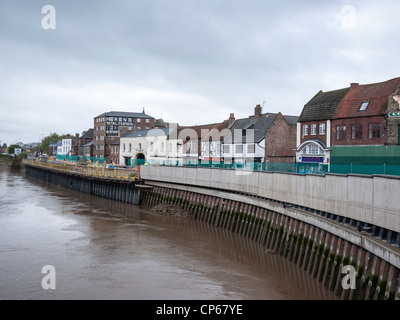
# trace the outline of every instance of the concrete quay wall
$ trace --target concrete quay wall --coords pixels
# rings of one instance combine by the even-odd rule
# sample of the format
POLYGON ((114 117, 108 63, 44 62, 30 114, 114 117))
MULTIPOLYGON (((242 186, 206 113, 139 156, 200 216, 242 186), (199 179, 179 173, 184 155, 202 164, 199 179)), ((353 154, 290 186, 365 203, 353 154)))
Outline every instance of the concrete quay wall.
POLYGON ((328 174, 324 176, 316 175, 306 175, 271 172, 258 172, 217 169, 157 166, 141 166, 141 178, 145 180, 157 181, 237 192, 275 200, 281 202, 325 212, 374 225, 400 233, 400 177, 348 175, 340 175, 328 174))

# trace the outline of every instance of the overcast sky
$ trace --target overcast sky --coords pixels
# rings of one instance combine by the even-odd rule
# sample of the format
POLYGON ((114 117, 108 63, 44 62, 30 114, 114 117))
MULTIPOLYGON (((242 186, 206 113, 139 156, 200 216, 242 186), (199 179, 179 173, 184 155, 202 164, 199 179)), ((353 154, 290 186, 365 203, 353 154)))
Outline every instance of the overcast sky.
POLYGON ((327 91, 347 87, 352 82, 363 84, 384 81, 400 76, 400 61, 399 22, 400 0, 329 1, 207 0, 95 0, 91 1, 63 0, 0 0, 0 142, 9 144, 21 141, 25 143, 37 141, 52 132, 76 134, 93 127, 93 118, 103 112, 114 111, 145 112, 151 116, 184 125, 192 125, 219 122, 228 118, 231 112, 239 119, 253 114, 255 105, 263 104, 263 112, 281 112, 288 115, 300 115, 303 107, 319 90, 327 91), (55 29, 44 29, 52 21, 49 11, 41 12, 45 4, 55 7, 55 29))

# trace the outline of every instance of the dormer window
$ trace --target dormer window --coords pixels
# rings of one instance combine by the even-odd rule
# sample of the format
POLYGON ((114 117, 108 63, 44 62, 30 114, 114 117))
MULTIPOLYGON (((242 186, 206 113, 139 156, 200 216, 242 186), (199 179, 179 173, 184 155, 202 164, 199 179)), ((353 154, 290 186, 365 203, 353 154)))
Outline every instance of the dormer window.
POLYGON ((365 102, 363 102, 359 110, 360 111, 365 111, 367 108, 369 104, 369 101, 365 102))

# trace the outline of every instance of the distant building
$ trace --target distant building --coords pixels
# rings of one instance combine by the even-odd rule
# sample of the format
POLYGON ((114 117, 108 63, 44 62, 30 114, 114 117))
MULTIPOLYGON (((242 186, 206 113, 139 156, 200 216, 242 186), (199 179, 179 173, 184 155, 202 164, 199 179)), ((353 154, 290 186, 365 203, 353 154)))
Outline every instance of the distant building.
POLYGON ((152 164, 165 164, 182 165, 183 143, 182 139, 177 138, 177 128, 153 128, 155 129, 145 130, 133 131, 120 138, 119 147, 120 155, 119 164, 128 165, 131 160, 140 160, 147 161, 152 164))
POLYGON ((190 126, 178 126, 178 138, 182 140, 183 144, 183 161, 182 159, 184 165, 189 164, 197 164, 202 158, 201 143, 204 138, 216 124, 212 123, 213 124, 209 124, 190 126))
POLYGON ((332 146, 331 150, 332 158, 332 164, 339 165, 400 165, 400 112, 398 100, 400 93, 400 78, 395 78, 384 82, 361 85, 357 83, 353 83, 350 90, 343 99, 337 109, 333 117, 332 126, 332 146))
POLYGON ((93 147, 94 143, 95 142, 91 141, 85 144, 80 147, 80 152, 81 152, 80 156, 89 157, 93 157, 93 147))
POLYGON ((66 135, 68 136, 64 139, 62 139, 62 148, 61 155, 65 155, 76 156, 78 155, 78 153, 79 135, 78 133, 74 136, 66 135))
POLYGON ((85 130, 79 138, 79 145, 78 154, 81 156, 86 156, 84 155, 89 153, 88 152, 93 155, 93 151, 88 150, 84 148, 91 147, 92 150, 94 148, 90 146, 94 145, 93 144, 89 145, 88 144, 93 141, 94 133, 94 129, 91 128, 86 131, 85 130))
POLYGON ((357 83, 351 83, 350 87, 326 92, 319 91, 304 107, 298 120, 297 129, 296 162, 303 164, 321 164, 329 166, 336 165, 398 165, 400 156, 400 111, 399 107, 400 95, 400 77, 383 82, 361 85, 357 83))
POLYGON ((201 156, 200 158, 203 163, 207 161, 212 162, 222 162, 223 160, 222 148, 223 140, 231 133, 230 128, 235 121, 234 113, 231 113, 229 119, 217 124, 213 125, 208 133, 202 137, 201 146, 201 156))
POLYGON ((49 144, 48 153, 48 155, 56 155, 60 152, 62 152, 62 142, 60 139, 58 142, 49 144), (60 151, 59 149, 60 146, 60 151))
POLYGON ((332 131, 332 121, 338 107, 341 102, 350 89, 350 87, 326 92, 320 91, 305 105, 298 119, 296 138, 296 162, 306 166, 310 164, 322 164, 329 165, 331 161, 332 131))
POLYGON ((133 112, 125 112, 113 111, 104 113, 94 118, 94 132, 93 136, 94 146, 94 157, 103 157, 108 158, 111 153, 112 144, 120 138, 120 133, 123 128, 130 132, 155 128, 155 119, 145 113, 143 108, 143 112, 139 113, 133 112))
POLYGON ((7 149, 7 144, 5 143, 2 145, 0 145, 0 153, 6 153, 7 149))
POLYGON ((116 140, 111 144, 109 162, 112 163, 116 164, 120 164, 120 138, 116 140))
POLYGON ((63 151, 62 140, 61 140, 57 142, 57 150, 56 155, 63 155, 63 151))
POLYGON ((260 163, 265 161, 265 132, 274 119, 270 114, 262 114, 262 109, 260 105, 256 105, 253 115, 247 118, 236 119, 230 127, 230 134, 225 137, 223 141, 222 152, 222 156, 225 163, 228 164, 234 162, 238 164, 252 163, 256 162, 260 163))
POLYGON ((294 150, 296 146, 296 135, 298 116, 283 115, 280 112, 275 115, 270 115, 270 117, 274 117, 273 121, 266 130, 265 135, 265 162, 274 163, 295 163, 295 154, 294 150))

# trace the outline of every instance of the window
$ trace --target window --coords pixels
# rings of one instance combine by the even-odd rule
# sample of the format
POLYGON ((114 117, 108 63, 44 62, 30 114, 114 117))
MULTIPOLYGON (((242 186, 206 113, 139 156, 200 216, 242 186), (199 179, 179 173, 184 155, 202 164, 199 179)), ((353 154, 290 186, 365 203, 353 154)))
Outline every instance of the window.
POLYGON ((336 135, 337 140, 345 140, 346 138, 346 126, 337 126, 337 130, 336 135))
POLYGON ((142 150, 142 145, 143 144, 139 143, 139 150, 142 150))
POLYGON ((247 146, 247 152, 250 153, 255 153, 255 145, 253 144, 251 144, 247 146))
POLYGON ((196 142, 194 140, 190 140, 187 144, 187 153, 194 152, 196 152, 196 142))
POLYGON ((326 129, 325 123, 321 123, 323 124, 319 124, 319 135, 325 135, 326 129))
POLYGON ((149 119, 146 119, 146 123, 149 123, 150 122, 149 119))
POLYGON ((169 151, 172 152, 172 143, 170 143, 169 146, 169 151))
POLYGON ((303 125, 303 136, 308 135, 308 125, 303 125))
POLYGON ((369 127, 369 137, 370 139, 375 138, 379 138, 380 136, 380 124, 370 124, 369 127))
POLYGON ((317 133, 317 125, 315 124, 311 124, 311 129, 310 131, 311 135, 316 135, 317 133))
POLYGON ((123 143, 123 151, 124 153, 126 148, 125 147, 125 143, 123 143))
POLYGON ((140 117, 139 119, 138 117, 137 122, 140 123, 141 121, 140 117))
POLYGON ((162 142, 161 145, 161 152, 164 152, 164 142, 162 142))
POLYGON ((153 152, 153 142, 151 142, 150 145, 150 151, 153 152))
POLYGON ((132 146, 130 142, 129 144, 129 152, 133 151, 132 150, 132 146))
POLYGON ((367 108, 369 104, 369 101, 365 102, 363 102, 359 110, 360 111, 365 111, 367 108))
POLYGON ((141 130, 141 129, 140 125, 138 128, 137 126, 137 130, 141 130))
POLYGON ((319 154, 319 149, 320 149, 317 145, 313 144, 311 144, 307 146, 307 150, 306 153, 309 154, 319 154))
POLYGON ((238 153, 243 153, 243 145, 236 145, 235 152, 238 153))
POLYGON ((355 139, 361 139, 362 137, 362 126, 360 125, 354 125, 356 126, 352 126, 352 137, 353 141, 355 139))
POLYGON ((230 145, 223 145, 223 153, 230 153, 230 145))

